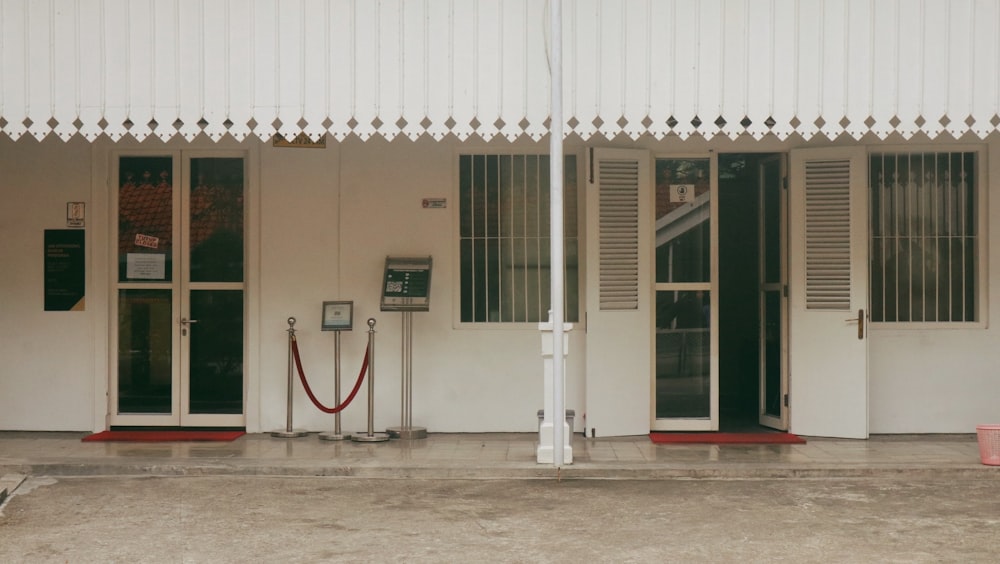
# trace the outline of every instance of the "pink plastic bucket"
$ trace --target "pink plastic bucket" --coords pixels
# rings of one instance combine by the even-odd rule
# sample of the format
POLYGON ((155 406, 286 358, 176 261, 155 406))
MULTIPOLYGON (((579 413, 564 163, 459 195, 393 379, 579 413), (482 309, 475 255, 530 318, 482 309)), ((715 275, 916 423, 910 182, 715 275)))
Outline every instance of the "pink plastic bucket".
POLYGON ((976 429, 982 464, 994 466, 1000 466, 1000 425, 978 425, 976 429))

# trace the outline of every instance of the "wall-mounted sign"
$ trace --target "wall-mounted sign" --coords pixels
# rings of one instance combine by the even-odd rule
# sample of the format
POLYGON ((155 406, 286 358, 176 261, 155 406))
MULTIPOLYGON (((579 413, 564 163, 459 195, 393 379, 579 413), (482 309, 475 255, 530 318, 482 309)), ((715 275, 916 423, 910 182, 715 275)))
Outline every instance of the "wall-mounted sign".
POLYGON ((85 226, 85 202, 67 202, 67 227, 74 228, 81 228, 85 226))
POLYGON ((314 141, 306 133, 300 133, 293 140, 288 140, 282 135, 275 135, 272 142, 274 147, 291 148, 326 148, 326 139, 325 135, 318 140, 314 141))
POLYGON ((323 301, 323 313, 321 330, 326 331, 331 331, 352 330, 353 310, 353 301, 323 301))
POLYGON ((44 311, 83 311, 85 307, 85 232, 77 229, 64 229, 60 230, 44 230, 44 311))
POLYGON ((430 280, 432 259, 428 257, 387 257, 385 268, 381 305, 381 311, 429 311, 430 280))
POLYGON ((445 209, 447 206, 447 202, 446 198, 424 198, 422 201, 422 207, 426 209, 445 209))

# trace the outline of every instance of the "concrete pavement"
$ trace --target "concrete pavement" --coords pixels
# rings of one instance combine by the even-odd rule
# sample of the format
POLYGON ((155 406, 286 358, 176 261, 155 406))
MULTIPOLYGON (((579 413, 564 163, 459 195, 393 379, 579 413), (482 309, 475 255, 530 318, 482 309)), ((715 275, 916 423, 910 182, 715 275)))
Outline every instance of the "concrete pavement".
POLYGON ((849 477, 906 475, 912 477, 977 477, 1000 480, 1000 467, 981 465, 976 435, 885 435, 863 440, 808 438, 804 445, 655 445, 647 436, 596 438, 573 435, 574 463, 559 469, 535 462, 536 433, 449 434, 432 432, 427 439, 373 443, 320 441, 315 434, 293 439, 272 438, 269 434, 249 434, 229 442, 121 443, 80 441, 87 433, 53 432, 0 432, 0 474, 63 476, 117 475, 121 476, 178 475, 340 476, 364 478, 516 479, 533 478, 598 479, 849 477))
POLYGON ((999 505, 995 480, 936 478, 920 480, 875 477, 812 479, 525 480, 393 479, 251 476, 77 476, 28 478, 0 510, 0 562, 23 563, 272 563, 276 562, 537 563, 732 563, 995 563, 999 505))

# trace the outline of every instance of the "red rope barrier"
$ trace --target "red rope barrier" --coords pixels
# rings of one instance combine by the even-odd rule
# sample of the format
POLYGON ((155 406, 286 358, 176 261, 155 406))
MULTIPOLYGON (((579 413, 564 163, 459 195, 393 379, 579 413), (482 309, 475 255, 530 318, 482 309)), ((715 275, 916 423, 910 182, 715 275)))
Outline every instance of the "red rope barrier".
POLYGON ((359 375, 355 385, 348 397, 339 406, 332 408, 327 407, 320 402, 316 397, 310 387, 305 376, 300 357, 296 340, 293 335, 292 342, 292 349, 298 373, 303 386, 309 398, 318 409, 325 413, 338 413, 348 406, 353 400, 360 388, 368 368, 369 358, 369 352, 367 348, 359 375))

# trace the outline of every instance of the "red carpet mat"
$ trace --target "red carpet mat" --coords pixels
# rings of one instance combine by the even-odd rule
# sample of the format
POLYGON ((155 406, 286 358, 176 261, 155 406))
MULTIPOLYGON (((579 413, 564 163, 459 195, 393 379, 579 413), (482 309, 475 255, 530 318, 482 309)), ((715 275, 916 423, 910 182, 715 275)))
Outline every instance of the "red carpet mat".
POLYGON ((115 431, 105 431, 89 435, 83 438, 83 442, 174 442, 197 441, 231 441, 245 434, 245 431, 164 430, 117 430, 115 431))
POLYGON ((663 432, 654 432, 649 434, 651 441, 657 444, 805 444, 806 440, 794 434, 776 432, 754 433, 695 432, 691 433, 663 432))

